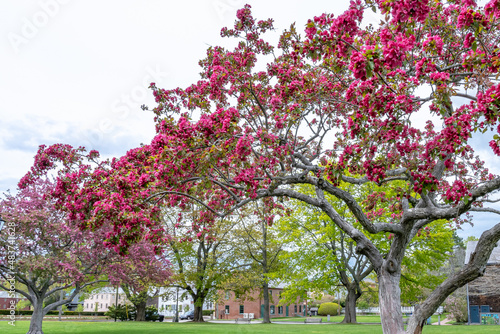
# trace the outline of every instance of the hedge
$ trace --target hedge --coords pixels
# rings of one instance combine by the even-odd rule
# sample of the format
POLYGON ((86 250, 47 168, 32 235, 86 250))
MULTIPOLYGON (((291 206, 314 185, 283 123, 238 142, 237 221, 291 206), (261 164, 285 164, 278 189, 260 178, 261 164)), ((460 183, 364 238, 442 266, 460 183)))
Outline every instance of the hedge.
POLYGON ((213 314, 214 310, 203 310, 202 313, 203 311, 203 316, 209 316, 213 314))
MULTIPOLYGON (((67 316, 69 315, 76 316, 80 315, 84 316, 93 316, 95 315, 100 316, 104 316, 104 312, 79 312, 81 313, 74 311, 65 311, 64 310, 63 315, 67 316)), ((14 315, 32 315, 33 311, 31 310, 19 310, 21 311, 16 310, 14 315)), ((0 311, 0 315, 10 315, 10 310, 6 309, 1 309, 0 311)), ((58 315, 60 311, 56 310, 52 310, 47 313, 47 315, 58 315)))

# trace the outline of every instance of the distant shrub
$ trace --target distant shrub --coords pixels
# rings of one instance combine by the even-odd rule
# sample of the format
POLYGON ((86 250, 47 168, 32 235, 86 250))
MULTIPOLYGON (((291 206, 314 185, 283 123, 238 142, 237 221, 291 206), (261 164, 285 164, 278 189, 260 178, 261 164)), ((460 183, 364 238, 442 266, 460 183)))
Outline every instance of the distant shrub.
POLYGON ((127 306, 120 304, 119 303, 116 307, 113 305, 110 306, 107 312, 105 312, 105 315, 111 318, 116 318, 122 321, 130 320, 134 320, 135 318, 135 307, 131 305, 127 305, 127 306))
POLYGON ((333 303, 329 302, 327 303, 322 303, 319 308, 318 311, 318 315, 337 315, 340 310, 341 310, 341 306, 336 303, 333 303))
POLYGON ((357 304, 357 308, 361 309, 362 310, 366 310, 370 308, 370 306, 368 302, 364 300, 360 301, 358 301, 357 304))
POLYGON ((203 310, 202 313, 203 311, 203 316, 209 316, 213 314, 214 310, 203 310))
POLYGON ((154 306, 148 306, 146 309, 146 313, 145 315, 146 321, 157 321, 159 318, 158 309, 154 306))
POLYGON ((454 318, 456 322, 467 322, 468 320, 467 306, 467 302, 465 298, 462 298, 453 296, 449 296, 444 302, 445 310, 450 313, 450 315, 454 318))

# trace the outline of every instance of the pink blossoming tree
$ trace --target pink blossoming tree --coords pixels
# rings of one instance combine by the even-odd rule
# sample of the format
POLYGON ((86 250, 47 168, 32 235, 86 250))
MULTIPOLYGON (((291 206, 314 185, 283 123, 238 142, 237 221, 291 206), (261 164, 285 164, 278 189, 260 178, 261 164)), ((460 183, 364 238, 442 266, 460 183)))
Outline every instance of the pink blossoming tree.
POLYGON ((170 263, 163 254, 157 255, 152 244, 143 241, 134 244, 129 248, 127 253, 122 256, 116 256, 106 269, 110 282, 114 285, 120 285, 124 291, 128 300, 136 307, 136 314, 135 321, 146 321, 146 306, 149 298, 153 298, 158 296, 160 292, 160 288, 169 284, 169 280, 171 276, 170 263))
POLYGON ((64 213, 54 208, 54 202, 47 196, 53 188, 53 183, 41 180, 21 190, 15 196, 8 194, 0 203, 0 215, 5 222, 4 228, 0 232, 0 276, 7 282, 0 284, 0 288, 9 291, 14 291, 28 299, 33 307, 33 313, 28 334, 42 334, 42 318, 51 310, 68 303, 85 287, 103 280, 99 279, 108 260, 109 254, 102 242, 104 235, 101 231, 82 231, 78 228, 69 224, 64 213), (56 301, 44 306, 44 300, 55 294, 59 294, 62 289, 73 288, 72 292, 64 299, 55 298, 56 301), (20 290, 18 283, 25 287, 20 290))
MULTIPOLYGON (((416 235, 436 219, 450 219, 460 223, 462 215, 476 210, 498 215, 498 210, 487 206, 500 186, 500 176, 489 173, 470 145, 472 136, 488 141, 493 154, 500 155, 500 137, 490 132, 499 130, 500 85, 496 78, 500 66, 498 25, 500 21, 500 1, 493 0, 481 9, 471 0, 354 0, 343 15, 323 14, 307 22, 305 37, 301 37, 293 25, 283 33, 278 46, 274 47, 263 39, 263 33, 272 28, 272 20, 258 21, 253 18, 249 6, 239 10, 234 28, 221 31, 223 36, 240 38, 233 51, 213 46, 201 62, 201 80, 186 88, 167 90, 151 85, 158 104, 155 108, 157 135, 151 144, 132 150, 106 168, 97 170, 83 186, 72 188, 71 175, 62 175, 61 182, 72 195, 62 202, 78 217, 78 207, 93 205, 86 211, 93 226, 98 226, 107 219, 113 220, 114 228, 107 240, 119 248, 131 243, 145 230, 151 240, 162 243, 162 230, 158 226, 153 207, 162 205, 188 209, 193 203, 204 207, 195 226, 207 227, 252 201, 267 198, 266 205, 273 206, 276 198, 295 198, 321 210, 357 244, 357 252, 369 258, 378 277, 383 333, 403 333, 400 294, 401 264, 408 246, 416 235), (376 205, 364 205, 338 186, 340 179, 355 186, 367 183, 383 184, 399 195, 392 198, 391 221, 378 219, 384 215, 376 205), (327 198, 327 193, 344 202, 361 226, 357 228, 341 217, 327 198), (365 10, 373 10, 385 15, 378 28, 361 24, 365 10), (391 242, 389 252, 381 252, 366 234, 385 234, 391 242), (297 190, 300 183, 315 187, 314 194, 304 194, 297 190), (255 65, 265 56, 275 58, 264 67, 255 65)), ((488 257, 500 236, 500 223, 483 233, 469 263, 442 283, 417 308, 406 329, 406 333, 420 333, 424 322, 451 292, 482 274, 488 257)), ((45 149, 40 152, 38 165, 25 181, 29 180, 61 153, 45 149)), ((370 195, 374 202, 387 200, 381 192, 370 195)), ((64 157, 72 157, 72 151, 65 149, 64 157)))

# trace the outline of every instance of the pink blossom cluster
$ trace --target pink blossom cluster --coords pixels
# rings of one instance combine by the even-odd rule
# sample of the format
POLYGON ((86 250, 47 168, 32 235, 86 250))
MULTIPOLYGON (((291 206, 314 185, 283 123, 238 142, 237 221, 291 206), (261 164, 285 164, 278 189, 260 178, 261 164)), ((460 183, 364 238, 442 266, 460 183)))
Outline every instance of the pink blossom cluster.
POLYGON ((427 17, 430 11, 429 4, 429 0, 394 0, 390 1, 384 0, 377 0, 377 4, 378 3, 383 13, 390 13, 392 17, 391 23, 399 23, 414 20, 418 22, 423 22, 427 17))

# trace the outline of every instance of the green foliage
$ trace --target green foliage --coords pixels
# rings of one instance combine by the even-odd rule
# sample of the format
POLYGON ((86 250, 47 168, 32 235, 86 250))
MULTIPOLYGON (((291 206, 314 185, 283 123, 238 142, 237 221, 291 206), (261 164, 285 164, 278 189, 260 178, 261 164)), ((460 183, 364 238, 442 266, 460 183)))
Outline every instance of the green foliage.
POLYGON ((202 313, 203 311, 203 316, 209 316, 213 314, 214 310, 203 310, 202 313))
POLYGON ((157 321, 159 318, 158 309, 154 306, 151 305, 146 308, 146 321, 157 321))
POLYGON ((136 311, 134 306, 130 305, 128 305, 118 304, 116 307, 113 305, 110 306, 107 312, 103 314, 111 318, 115 318, 121 320, 122 321, 131 320, 135 319, 135 313, 136 311))
POLYGON ((438 272, 453 252, 454 242, 452 229, 449 226, 449 222, 445 220, 436 220, 426 226, 424 230, 415 236, 409 245, 402 263, 402 278, 400 283, 401 289, 401 302, 411 304, 417 302, 425 296, 427 290, 434 290, 447 276, 438 272))
POLYGON ((465 244, 466 244, 470 241, 477 241, 480 239, 474 236, 468 236, 465 240, 465 244))
POLYGON ((28 306, 31 306, 31 302, 28 300, 20 300, 16 305, 16 310, 21 310, 28 306))
POLYGON ((337 315, 341 309, 341 306, 336 303, 328 302, 326 303, 321 304, 318 310, 318 314, 321 315, 337 315))
POLYGON ((172 230, 175 237, 170 241, 169 245, 166 249, 166 256, 171 258, 172 281, 172 285, 180 287, 189 292, 184 293, 193 299, 196 306, 202 306, 205 300, 214 298, 218 288, 224 280, 232 275, 230 265, 235 263, 232 240, 229 236, 234 227, 235 223, 229 219, 223 219, 214 226, 210 226, 210 234, 214 239, 194 238, 189 242, 183 242, 183 238, 192 239, 187 237, 190 233, 188 220, 190 216, 194 216, 198 213, 194 211, 189 214, 184 216, 188 225, 178 226, 178 220, 170 218, 177 215, 165 209, 164 216, 164 222, 168 229, 172 230))
POLYGON ((362 290, 363 292, 361 296, 357 301, 357 307, 361 309, 365 309, 370 307, 374 307, 378 306, 379 302, 378 289, 378 285, 373 284, 369 284, 362 282, 361 287, 362 285, 362 290))
MULTIPOLYGON (((280 226, 284 234, 288 235, 289 249, 298 250, 281 254, 282 260, 287 264, 284 274, 290 278, 289 287, 285 292, 285 297, 290 301, 295 299, 297 295, 304 296, 306 291, 313 292, 326 292, 332 295, 336 294, 335 287, 340 283, 346 286, 352 283, 359 284, 370 273, 370 264, 365 257, 360 255, 355 252, 356 245, 350 237, 340 230, 325 212, 299 201, 290 201, 292 213, 289 217, 282 218, 280 226)), ((325 196, 340 216, 358 229, 364 230, 343 202, 332 195, 325 196)), ((339 187, 343 190, 352 192, 355 198, 363 199, 368 197, 374 190, 375 185, 367 184, 359 190, 351 185, 341 182, 339 187)), ((386 235, 366 233, 382 252, 388 252, 390 243, 386 235)), ((309 195, 314 193, 314 188, 310 186, 300 186, 300 192, 309 195)), ((390 215, 387 209, 386 214, 376 218, 381 222, 390 222, 390 215)), ((390 190, 386 189, 387 197, 392 196, 390 190)), ((390 204, 385 204, 386 209, 390 204)))
POLYGON ((370 308, 370 304, 365 300, 362 300, 358 299, 357 302, 357 308, 362 309, 360 310, 365 310, 369 308, 370 308))

